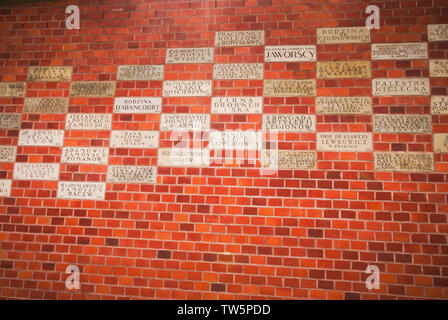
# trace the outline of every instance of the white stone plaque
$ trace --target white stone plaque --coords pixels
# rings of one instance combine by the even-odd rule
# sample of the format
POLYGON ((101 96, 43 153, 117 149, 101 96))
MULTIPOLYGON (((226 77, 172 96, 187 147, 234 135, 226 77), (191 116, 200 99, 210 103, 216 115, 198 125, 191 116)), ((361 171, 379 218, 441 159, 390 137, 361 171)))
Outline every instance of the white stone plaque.
POLYGON ((143 114, 160 113, 161 109, 162 99, 159 97, 116 97, 114 105, 114 113, 134 113, 143 114))
POLYGON ((262 133, 254 131, 240 131, 214 131, 210 132, 209 137, 209 149, 217 149, 240 150, 262 150, 262 133))
POLYGON ((209 130, 210 128, 210 114, 162 114, 161 116, 160 131, 186 131, 209 130))
POLYGON ((58 180, 59 176, 59 163, 23 163, 15 162, 14 168, 13 179, 18 180, 58 180))
POLYGON ((372 44, 371 50, 372 60, 399 60, 422 59, 428 59, 428 47, 426 42, 423 43, 382 43, 372 44))
POLYGON ((9 180, 4 179, 0 180, 0 197, 5 197, 10 196, 11 190, 12 180, 9 180))
POLYGON ((367 152, 372 151, 372 133, 362 132, 328 132, 324 133, 322 132, 318 132, 316 137, 317 141, 317 150, 322 151, 335 151, 358 152, 367 152))
POLYGON ((61 163, 69 163, 78 164, 76 163, 85 164, 108 164, 109 148, 102 147, 64 147, 62 151, 62 156, 61 163))
POLYGON ((97 114, 91 113, 89 114, 68 114, 66 120, 66 130, 110 130, 112 121, 112 114, 97 114))
POLYGON ((168 48, 166 54, 166 64, 184 64, 195 63, 193 64, 200 63, 214 63, 214 48, 210 47, 205 48, 168 48))
POLYGON ((263 114, 263 130, 266 131, 292 132, 314 132, 316 129, 316 119, 315 115, 305 115, 307 114, 299 115, 295 114, 291 115, 285 114, 263 114))
POLYGON ((164 65, 123 65, 119 66, 117 80, 143 81, 154 80, 164 80, 164 65))
POLYGON ((448 96, 431 96, 431 109, 433 114, 448 114, 448 96))
POLYGON ((105 196, 106 184, 99 182, 74 182, 60 181, 58 184, 57 198, 66 199, 73 199, 80 200, 84 199, 89 200, 104 200, 105 196))
POLYGON ((314 79, 300 80, 287 80, 265 79, 264 82, 264 87, 263 91, 265 97, 277 97, 281 96, 285 97, 300 96, 316 96, 316 82, 314 79))
POLYGON ((68 98, 54 97, 48 98, 25 98, 23 110, 24 113, 33 113, 40 114, 45 113, 49 114, 58 113, 66 113, 68 104, 68 98))
POLYGON ((372 82, 373 91, 373 95, 382 96, 390 96, 413 95, 419 95, 424 96, 430 94, 430 87, 429 78, 403 78, 401 79, 373 79, 372 82))
POLYGON ((0 129, 16 129, 20 128, 21 116, 21 114, 15 113, 1 113, 0 116, 0 129))
POLYGON ((370 61, 318 61, 317 64, 317 78, 330 79, 360 78, 371 78, 371 66, 370 61))
POLYGON ((429 115, 389 115, 379 114, 374 116, 374 131, 380 133, 428 133, 432 132, 431 119, 429 115))
POLYGON ((284 150, 262 150, 262 164, 263 168, 294 169, 314 169, 316 166, 317 157, 316 152, 308 151, 284 150))
POLYGON ((212 81, 208 80, 189 80, 185 81, 164 81, 163 86, 163 97, 171 97, 194 96, 211 96, 212 92, 212 81))
POLYGON ((208 148, 203 149, 185 148, 160 148, 158 151, 158 166, 183 167, 188 167, 209 166, 210 158, 210 152, 208 148))
POLYGON ((107 182, 118 183, 151 184, 156 182, 157 168, 152 166, 123 166, 113 165, 108 167, 107 182))
POLYGON ((64 139, 64 130, 20 130, 19 136, 18 145, 27 146, 62 146, 64 139))
POLYGON ((362 27, 350 27, 328 28, 317 28, 317 44, 330 44, 353 43, 370 43, 370 30, 364 26, 362 27))
POLYGON ((428 40, 431 41, 448 41, 448 24, 432 24, 427 26, 428 30, 428 40))
POLYGON ((110 146, 113 148, 158 148, 159 132, 157 131, 111 131, 111 137, 110 146))
POLYGON ((265 62, 289 62, 312 61, 316 61, 316 46, 312 45, 306 45, 302 46, 265 46, 265 62))
POLYGON ((374 164, 375 170, 382 171, 393 171, 416 172, 426 172, 434 170, 434 164, 433 153, 395 152, 375 152, 374 157, 374 164))
POLYGON ((216 32, 215 37, 215 47, 222 47, 253 46, 260 46, 264 45, 264 30, 254 30, 252 31, 226 31, 216 32))
POLYGON ((70 95, 73 97, 113 97, 115 93, 115 82, 109 81, 89 81, 87 82, 72 82, 71 84, 70 95))
POLYGON ((243 79, 263 79, 264 73, 264 64, 260 63, 239 63, 235 64, 214 64, 214 79, 226 79, 230 80, 243 79))
POLYGON ((448 77, 448 60, 430 60, 430 77, 448 77))
POLYGON ((448 153, 448 135, 447 133, 443 133, 441 134, 434 134, 434 152, 439 153, 448 153))
POLYGON ((0 162, 15 162, 16 158, 17 147, 15 146, 0 146, 0 162))
POLYGON ((25 82, 0 82, 0 97, 23 97, 25 94, 26 87, 25 82))
POLYGON ((370 97, 316 97, 316 113, 321 114, 370 114, 372 110, 372 103, 370 97))
POLYGON ((218 114, 255 114, 263 112, 263 97, 242 97, 213 97, 212 99, 211 112, 218 114))

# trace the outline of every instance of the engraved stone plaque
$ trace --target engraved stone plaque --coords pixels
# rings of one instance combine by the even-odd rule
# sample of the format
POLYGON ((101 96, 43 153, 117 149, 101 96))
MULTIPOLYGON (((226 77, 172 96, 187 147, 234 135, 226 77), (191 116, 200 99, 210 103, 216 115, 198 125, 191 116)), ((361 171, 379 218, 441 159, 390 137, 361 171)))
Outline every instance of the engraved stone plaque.
POLYGON ((99 147, 64 147, 62 153, 61 163, 71 163, 78 164, 76 163, 85 164, 108 164, 109 148, 99 147))
POLYGON ((115 98, 114 109, 114 113, 136 113, 143 114, 156 113, 160 113, 161 109, 162 99, 159 97, 121 97, 119 98, 115 98))
POLYGON ((35 66, 29 68, 28 76, 27 80, 30 81, 70 81, 72 74, 72 66, 35 66))
POLYGON ((299 96, 316 96, 316 83, 314 79, 306 80, 281 80, 265 79, 264 82, 264 96, 269 97, 273 97, 282 96, 286 97, 299 96))
POLYGON ((1 113, 0 116, 0 129, 16 129, 20 128, 21 116, 21 114, 11 113, 1 113))
POLYGON ((112 114, 68 114, 66 120, 66 129, 69 130, 108 130, 111 128, 112 118, 112 114))
POLYGON ((205 149, 176 148, 175 148, 160 148, 158 151, 158 166, 174 166, 187 167, 208 166, 210 156, 209 149, 205 148, 205 149))
POLYGON ((263 97, 213 97, 212 99, 211 112, 218 114, 251 114, 262 113, 263 109, 263 97))
POLYGON ((0 97, 23 97, 25 94, 26 87, 25 82, 0 82, 0 97))
POLYGON ((431 120, 429 115, 386 115, 380 114, 378 115, 374 115, 374 131, 381 133, 429 133, 432 131, 431 120))
POLYGON ((9 180, 4 179, 0 180, 0 197, 5 197, 10 196, 11 190, 12 181, 10 180, 9 180))
POLYGON ((448 153, 448 135, 447 133, 443 133, 441 134, 434 134, 434 152, 439 153, 448 153))
POLYGON ((229 47, 244 46, 260 46, 264 45, 264 30, 255 30, 253 31, 228 31, 216 32, 215 37, 215 46, 218 47, 231 46, 229 47))
POLYGON ((208 80, 193 80, 189 81, 164 81, 163 86, 163 97, 171 97, 194 96, 211 96, 212 90, 212 81, 208 80))
POLYGON ((160 130, 167 131, 173 131, 182 130, 187 131, 206 130, 210 129, 210 114, 162 114, 161 117, 160 130))
POLYGON ((371 97, 316 97, 316 113, 321 114, 370 114, 372 109, 371 97))
POLYGON ((166 54, 166 64, 177 64, 200 63, 214 63, 214 48, 209 47, 207 48, 168 48, 166 54))
POLYGON ((317 77, 327 79, 350 78, 371 78, 371 68, 370 61, 328 61, 326 62, 317 62, 317 77))
POLYGON ((397 171, 416 172, 421 171, 425 172, 429 171, 433 171, 434 165, 433 153, 414 153, 408 152, 404 153, 400 152, 376 152, 374 155, 374 162, 375 170, 382 171, 397 171))
POLYGON ((23 110, 24 113, 48 114, 59 113, 66 113, 68 105, 68 98, 53 97, 55 98, 25 98, 23 110))
POLYGON ((58 184, 57 198, 68 199, 75 199, 80 200, 84 199, 93 200, 104 200, 105 196, 106 184, 99 182, 74 182, 60 181, 58 184))
POLYGON ((115 183, 134 183, 136 184, 147 183, 151 184, 156 182, 157 171, 156 167, 148 166, 122 166, 114 165, 108 167, 107 181, 115 183))
POLYGON ((19 180, 58 180, 59 176, 59 163, 20 163, 16 162, 14 166, 14 171, 13 175, 14 179, 19 180))
POLYGON ((419 59, 428 59, 428 48, 427 43, 379 43, 377 44, 372 44, 371 50, 372 60, 396 60, 419 59))
POLYGON ((373 91, 373 95, 382 96, 389 96, 412 95, 422 95, 422 96, 430 94, 430 89, 429 78, 404 78, 402 79, 373 79, 372 82, 373 91))
POLYGON ((142 80, 140 81, 149 80, 164 80, 164 65, 123 65, 119 66, 117 80, 136 80, 134 81, 142 80))
POLYGON ((316 163, 317 159, 316 152, 303 151, 287 150, 278 150, 274 151, 270 150, 262 150, 262 166, 265 168, 292 169, 313 169, 316 167, 316 163))
POLYGON ((87 82, 71 82, 71 97, 110 97, 114 96, 115 90, 115 82, 99 81, 91 81, 87 82))
POLYGON ((448 60, 430 60, 430 77, 448 77, 448 60))
POLYGON ((236 64, 214 64, 214 79, 227 79, 231 80, 240 79, 263 79, 264 71, 264 65, 261 63, 246 63, 248 64, 240 63, 236 64))
POLYGON ((431 109, 433 114, 448 114, 448 96, 431 96, 431 109))
POLYGON ((277 114, 263 114, 263 131, 272 131, 270 130, 285 132, 314 132, 315 130, 316 119, 315 115, 301 115, 293 114, 295 115, 277 114))
POLYGON ((342 132, 338 133, 332 132, 325 133, 317 133, 317 150, 322 151, 332 151, 365 152, 372 151, 372 133, 360 132, 354 133, 348 133, 342 132))
POLYGON ((0 146, 0 162, 15 162, 16 158, 17 147, 15 146, 0 146))
POLYGON ((157 131, 111 131, 111 137, 110 146, 113 148, 158 148, 159 132, 157 131))
POLYGON ((305 46, 265 46, 265 62, 288 62, 311 61, 316 61, 316 46, 312 45, 305 46))
POLYGON ((262 144, 262 133, 253 131, 240 131, 214 131, 210 132, 209 139, 209 149, 248 150, 261 150, 262 144))
POLYGON ((433 25, 428 25, 428 40, 431 41, 448 41, 448 24, 431 24, 433 25))
POLYGON ((62 146, 64 138, 64 130, 20 130, 19 136, 18 145, 29 146, 62 146))
POLYGON ((329 28, 317 28, 317 44, 327 44, 350 43, 370 43, 370 30, 364 26, 362 27, 351 27, 329 28))

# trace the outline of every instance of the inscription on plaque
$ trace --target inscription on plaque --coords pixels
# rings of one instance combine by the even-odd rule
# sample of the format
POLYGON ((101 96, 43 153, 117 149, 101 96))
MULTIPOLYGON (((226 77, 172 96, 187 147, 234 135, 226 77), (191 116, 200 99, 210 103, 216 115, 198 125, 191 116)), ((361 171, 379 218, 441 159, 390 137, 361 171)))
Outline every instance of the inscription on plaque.
POLYGON ((117 183, 156 183, 156 167, 146 166, 114 166, 116 165, 108 167, 107 181, 117 183))
POLYGON ((68 99, 66 98, 54 97, 56 98, 25 98, 23 110, 24 113, 35 113, 39 114, 44 113, 50 114, 55 113, 67 113, 68 99))
POLYGON ((64 138, 64 130, 20 130, 19 136, 18 145, 31 146, 62 146, 64 138))
POLYGON ((161 118, 160 129, 165 131, 184 130, 206 130, 210 129, 210 114, 162 114, 161 118))
POLYGON ((265 62, 288 62, 311 61, 316 61, 316 46, 313 45, 309 46, 265 46, 265 62))
POLYGON ((158 144, 159 136, 159 131, 111 131, 111 137, 110 146, 114 148, 157 148, 158 144))
POLYGON ((316 97, 316 112, 319 114, 370 114, 372 108, 371 97, 316 97))
POLYGON ((158 151, 158 166, 179 166, 183 167, 208 166, 210 154, 209 153, 209 149, 201 149, 179 148, 160 148, 158 151))
POLYGON ((189 81, 164 81, 163 86, 163 96, 168 97, 196 96, 211 96, 212 90, 212 81, 208 80, 193 80, 189 81))
POLYGON ((324 151, 350 151, 365 152, 372 151, 372 134, 363 132, 355 133, 337 133, 329 132, 327 133, 317 133, 317 150, 324 151))
POLYGON ((81 199, 98 200, 104 200, 105 196, 106 184, 97 182, 72 182, 60 181, 58 184, 57 198, 68 199, 76 199, 83 200, 81 199))
POLYGON ((10 196, 11 190, 12 181, 11 180, 7 180, 3 179, 1 180, 0 181, 0 195, 1 197, 10 196))
POLYGON ((315 131, 315 126, 316 120, 315 115, 295 115, 273 114, 263 114, 263 130, 268 131, 275 130, 273 131, 294 132, 311 132, 315 131))
POLYGON ((37 66, 29 68, 28 76, 27 80, 30 81, 70 81, 72 74, 72 67, 68 66, 37 66))
POLYGON ((317 77, 320 78, 332 79, 343 78, 370 78, 371 74, 371 70, 370 61, 330 61, 326 62, 317 62, 317 77))
POLYGON ((166 64, 177 64, 200 63, 214 63, 214 48, 168 48, 166 54, 166 64))
POLYGON ((211 112, 219 114, 249 114, 262 113, 263 105, 263 97, 213 97, 212 99, 211 112))
POLYGON ((71 97, 109 97, 114 96, 115 88, 115 82, 108 82, 104 81, 100 82, 95 82, 92 81, 88 82, 71 82, 71 97))
POLYGON ((317 44, 326 44, 349 43, 370 43, 370 30, 364 26, 365 27, 351 27, 329 28, 317 28, 317 44))
POLYGON ((374 131, 381 133, 430 133, 432 129, 430 116, 426 115, 374 115, 374 131))
POLYGON ((439 153, 447 153, 448 151, 448 134, 446 133, 442 133, 444 134, 434 134, 434 152, 439 153))
POLYGON ((410 172, 421 171, 433 171, 434 165, 433 153, 415 153, 383 152, 379 152, 374 154, 374 162, 375 170, 382 171, 406 171, 410 172))
POLYGON ((123 65, 119 66, 117 80, 163 80, 164 76, 164 65, 123 65))
POLYGON ((221 149, 244 150, 261 150, 262 144, 262 133, 253 131, 211 131, 209 137, 209 149, 221 149))
POLYGON ((433 77, 448 77, 448 60, 430 60, 430 76, 433 77))
POLYGON ((270 97, 282 96, 286 97, 295 96, 315 96, 316 88, 316 83, 314 79, 308 80, 277 80, 269 79, 264 81, 264 96, 270 97))
POLYGON ((217 79, 263 79, 264 65, 261 63, 251 63, 247 64, 241 63, 236 64, 214 64, 214 78, 217 79))
POLYGON ((25 94, 26 87, 24 82, 0 82, 0 97, 23 97, 25 94))
POLYGON ((448 24, 434 24, 432 25, 428 25, 428 40, 431 41, 448 41, 448 24))
POLYGON ((121 97, 119 98, 115 98, 114 109, 114 113, 137 113, 141 114, 152 113, 161 113, 161 107, 162 99, 158 97, 121 97))
POLYGON ((0 129, 15 129, 20 128, 21 116, 21 114, 11 113, 4 113, 0 114, 0 129))
POLYGON ((265 168, 292 169, 312 169, 316 167, 316 162, 317 158, 315 152, 302 151, 284 150, 279 150, 275 151, 269 150, 263 150, 262 155, 262 166, 265 168))
POLYGON ((17 180, 58 180, 59 176, 59 164, 55 163, 15 163, 13 177, 17 180))
POLYGON ((431 109, 433 114, 448 114, 448 96, 431 96, 431 109))
POLYGON ((107 164, 108 162, 109 149, 102 147, 65 147, 62 152, 62 156, 61 163, 72 163, 95 164, 107 164))
POLYGON ((17 147, 15 146, 0 146, 0 162, 14 162, 16 159, 16 155, 17 147))
POLYGON ((406 79, 372 79, 373 93, 374 95, 383 96, 389 96, 412 95, 430 95, 430 86, 428 78, 410 78, 406 79))
POLYGON ((392 44, 384 43, 379 44, 372 44, 371 52, 372 60, 394 60, 417 59, 428 59, 428 48, 427 43, 390 43, 392 44))
POLYGON ((68 114, 66 120, 66 129, 71 130, 108 130, 111 128, 112 118, 112 114, 68 114))
POLYGON ((264 45, 264 30, 255 30, 253 31, 228 31, 216 32, 215 39, 215 46, 219 47, 228 46, 234 47, 235 46, 259 46, 264 45))

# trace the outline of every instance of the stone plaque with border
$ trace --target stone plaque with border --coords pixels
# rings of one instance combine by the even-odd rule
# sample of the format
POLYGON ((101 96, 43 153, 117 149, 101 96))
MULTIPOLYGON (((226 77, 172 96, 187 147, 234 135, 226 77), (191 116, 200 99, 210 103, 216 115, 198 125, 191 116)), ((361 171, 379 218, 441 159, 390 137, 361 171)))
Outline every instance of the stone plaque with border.
POLYGON ((121 65, 118 69, 118 73, 117 80, 143 81, 156 80, 164 80, 164 65, 121 65))
POLYGON ((399 60, 422 59, 428 59, 428 46, 426 42, 422 43, 380 43, 372 44, 371 51, 372 60, 399 60))
POLYGON ((448 77, 448 60, 430 60, 430 77, 448 77))
POLYGON ((23 110, 24 113, 48 114, 52 114, 65 113, 67 112, 68 104, 68 98, 56 97, 51 97, 49 98, 25 98, 23 110))
POLYGON ((428 30, 428 40, 431 41, 448 41, 448 24, 433 24, 427 26, 428 30))
POLYGON ((62 146, 64 139, 64 130, 20 130, 19 136, 18 145, 29 146, 62 146))
POLYGON ((331 44, 354 43, 370 43, 370 30, 364 26, 362 27, 350 27, 328 28, 317 28, 317 44, 331 44))
POLYGON ((158 148, 159 135, 159 131, 111 131, 111 136, 110 147, 115 148, 158 148))
POLYGON ((11 192, 12 180, 1 179, 0 182, 0 197, 5 197, 10 196, 11 192))
POLYGON ((224 79, 228 80, 247 79, 263 79, 264 73, 264 64, 260 63, 239 63, 235 64, 214 64, 214 79, 224 79))
POLYGON ((105 183, 97 182, 76 182, 60 181, 58 184, 57 198, 63 199, 86 200, 104 200, 105 197, 106 185, 105 183))
POLYGON ((439 153, 448 153, 448 135, 447 133, 443 133, 441 134, 434 134, 434 152, 439 153))
POLYGON ((393 171, 416 172, 429 172, 434 170, 434 162, 433 153, 395 152, 375 152, 374 157, 374 164, 375 170, 380 171, 393 171))
POLYGON ((330 79, 358 78, 371 78, 371 68, 370 61, 326 61, 324 62, 317 62, 317 78, 330 79))
POLYGON ((160 131, 185 131, 210 130, 210 114, 161 114, 160 131))
POLYGON ((373 119, 374 125, 374 131, 380 133, 430 133, 432 130, 431 119, 429 115, 394 115, 376 114, 373 119))
POLYGON ((249 46, 260 46, 264 45, 264 30, 252 30, 250 31, 226 31, 216 32, 215 37, 215 47, 226 47, 249 46))
POLYGON ((62 154, 61 163, 82 164, 101 164, 106 165, 108 162, 109 148, 101 147, 63 147, 62 154))
POLYGON ((21 163, 15 162, 14 168, 13 179, 18 180, 52 180, 50 181, 58 180, 59 176, 59 163, 21 163))
POLYGON ((66 124, 65 128, 68 130, 110 130, 112 122, 112 114, 97 114, 92 113, 88 114, 68 114, 66 120, 66 124))
POLYGON ((315 115, 309 115, 305 114, 301 115, 293 114, 263 114, 263 131, 268 131, 291 132, 314 132, 316 129, 316 119, 315 115))
POLYGON ((29 68, 27 81, 63 81, 67 82, 71 80, 72 72, 72 66, 34 66, 29 68))
POLYGON ((316 61, 316 46, 312 45, 305 45, 301 46, 265 46, 265 62, 291 62, 312 61, 316 61))
POLYGON ((158 151, 158 166, 183 167, 188 167, 209 166, 210 158, 210 154, 209 149, 179 148, 160 148, 158 151))
POLYGON ((16 146, 0 146, 0 162, 15 162, 16 158, 17 148, 16 146))
POLYGON ((262 164, 263 168, 294 169, 312 169, 316 168, 316 164, 317 158, 316 152, 310 151, 284 150, 262 150, 262 164))
POLYGON ((208 80, 188 80, 184 81, 164 81, 163 86, 163 97, 174 97, 203 96, 211 96, 212 92, 212 81, 208 80))
POLYGON ((25 95, 26 87, 25 82, 0 82, 0 97, 22 97, 25 95))
POLYGON ((433 114, 448 114, 448 96, 431 96, 431 109, 433 114))
POLYGON ((430 94, 430 87, 429 78, 405 78, 401 79, 372 79, 373 95, 380 96, 390 96, 413 95, 417 95, 424 96, 430 94))
POLYGON ((236 131, 214 131, 210 132, 209 137, 209 149, 217 149, 240 150, 261 150, 262 146, 262 133, 254 131, 245 131, 240 130, 236 131))
POLYGON ((283 80, 265 79, 264 82, 264 87, 263 91, 265 97, 277 97, 284 96, 282 97, 303 96, 316 96, 316 82, 314 79, 296 80, 283 80))
POLYGON ((370 114, 372 110, 372 103, 370 97, 316 97, 316 113, 321 114, 370 114))
POLYGON ((146 184, 152 184, 156 182, 157 172, 157 168, 152 166, 126 166, 112 165, 108 167, 107 180, 108 182, 117 183, 123 183, 146 184))
POLYGON ((72 97, 113 97, 115 92, 115 82, 109 81, 90 81, 86 82, 71 82, 71 89, 70 93, 72 97))
POLYGON ((21 114, 15 113, 1 113, 0 116, 0 129, 16 129, 20 128, 21 116, 21 114))
POLYGON ((328 132, 324 133, 322 132, 318 132, 316 137, 317 141, 317 150, 322 151, 331 151, 354 152, 367 152, 372 151, 372 133, 362 132, 328 132))
POLYGON ((211 104, 211 112, 218 114, 257 114, 263 112, 263 97, 242 97, 213 97, 211 104))
POLYGON ((179 64, 214 63, 214 48, 210 47, 205 48, 168 48, 166 52, 166 64, 179 64))
POLYGON ((114 113, 134 113, 143 114, 160 113, 161 109, 162 99, 159 97, 116 97, 114 104, 114 113))

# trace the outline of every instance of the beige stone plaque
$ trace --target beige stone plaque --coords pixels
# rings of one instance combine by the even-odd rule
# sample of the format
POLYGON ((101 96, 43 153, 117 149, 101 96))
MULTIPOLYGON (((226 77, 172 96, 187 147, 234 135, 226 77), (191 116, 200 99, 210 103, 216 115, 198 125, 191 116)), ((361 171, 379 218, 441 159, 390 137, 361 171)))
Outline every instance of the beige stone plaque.
POLYGON ((208 80, 192 80, 188 81, 164 81, 163 86, 163 97, 171 97, 194 96, 211 96, 212 92, 212 81, 208 80))
POLYGON ((159 132, 157 131, 111 131, 111 136, 110 147, 113 148, 158 148, 159 132))
POLYGON ((10 196, 11 190, 12 180, 9 180, 4 179, 0 180, 0 197, 5 197, 10 196))
POLYGON ((0 146, 0 162, 15 162, 16 158, 17 147, 15 146, 0 146))
POLYGON ((108 164, 109 148, 101 147, 64 147, 62 153, 61 163, 71 163, 78 164, 76 163, 85 164, 108 164))
POLYGON ((352 43, 370 43, 370 30, 364 26, 362 27, 351 27, 329 28, 317 28, 317 44, 329 44, 352 43))
POLYGON ((429 78, 404 78, 402 79, 373 79, 372 82, 373 91, 373 95, 382 96, 390 96, 413 95, 419 95, 424 96, 430 94, 430 87, 429 78))
POLYGON ((64 139, 64 130, 20 130, 19 136, 18 145, 29 146, 62 146, 64 139))
POLYGON ((212 100, 211 112, 218 114, 255 114, 263 112, 263 97, 242 97, 213 97, 212 100))
POLYGON ((261 150, 262 144, 262 132, 248 131, 236 130, 238 131, 214 131, 210 132, 209 137, 209 149, 216 149, 239 150, 261 150))
POLYGON ((316 46, 312 45, 308 45, 304 46, 265 46, 265 62, 289 62, 312 61, 316 61, 316 46))
POLYGON ((317 78, 331 79, 348 78, 371 78, 371 68, 370 61, 328 61, 326 62, 317 62, 317 78))
POLYGON ((53 98, 25 98, 23 110, 24 113, 49 114, 58 113, 66 113, 68 105, 68 98, 55 97, 53 98))
POLYGON ((83 200, 81 199, 92 200, 104 200, 105 196, 106 184, 99 182, 74 182, 60 181, 58 184, 57 198, 83 200))
POLYGON ((426 42, 423 43, 384 43, 372 44, 371 50, 372 60, 397 60, 420 59, 428 59, 428 47, 426 42))
POLYGON ((112 114, 98 114, 91 113, 87 114, 68 114, 66 118, 66 127, 65 125, 66 130, 110 130, 112 121, 112 114))
POLYGON ((186 131, 209 130, 210 128, 210 114, 161 114, 160 131, 186 131))
POLYGON ((439 153, 448 153, 448 135, 447 133, 443 133, 441 134, 434 134, 434 152, 439 153))
POLYGON ((349 132, 351 133, 343 132, 338 133, 336 132, 328 132, 326 133, 320 132, 316 134, 317 144, 317 151, 336 151, 359 152, 367 152, 372 151, 372 133, 362 132, 349 132))
POLYGON ((160 113, 161 109, 162 99, 159 97, 116 97, 114 105, 114 113, 137 113, 141 114, 160 113))
POLYGON ((315 132, 316 119, 315 115, 309 115, 305 114, 301 115, 293 114, 295 115, 279 114, 263 114, 263 130, 266 131, 292 132, 315 132))
POLYGON ((184 167, 188 167, 209 166, 210 156, 210 152, 208 148, 201 149, 189 148, 160 148, 158 151, 158 166, 184 167))
POLYGON ((316 168, 316 163, 317 159, 316 152, 305 151, 285 150, 262 150, 262 164, 263 168, 267 168, 290 169, 312 169, 316 168))
POLYGON ((177 64, 200 63, 214 63, 214 48, 209 47, 207 48, 168 48, 166 52, 166 64, 177 64))
POLYGON ((433 24, 427 26, 428 30, 428 40, 431 41, 448 41, 448 24, 433 24))
POLYGON ((370 114, 372 110, 372 103, 370 97, 316 97, 316 113, 321 114, 370 114))
POLYGON ((300 80, 283 80, 265 79, 264 82, 264 96, 269 97, 275 97, 282 96, 286 97, 297 96, 316 96, 316 83, 314 79, 300 80))
POLYGON ((59 163, 20 163, 16 162, 14 166, 14 170, 13 177, 16 180, 58 180, 59 176, 59 163))
POLYGON ((64 81, 66 82, 71 80, 72 72, 72 66, 34 66, 29 68, 27 81, 64 81))
POLYGON ((431 96, 431 109, 433 114, 448 114, 448 96, 431 96))
POLYGON ((264 73, 264 64, 260 63, 240 63, 236 64, 214 64, 214 79, 226 79, 230 80, 243 79, 263 79, 264 73))
POLYGON ((429 115, 389 115, 379 114, 374 116, 374 131, 380 133, 428 133, 432 132, 431 119, 429 115))
POLYGON ((21 116, 21 114, 15 113, 4 113, 0 114, 0 129, 16 129, 20 128, 21 116))
POLYGON ((231 46, 229 47, 246 46, 260 46, 264 45, 264 30, 255 30, 251 31, 228 31, 216 32, 215 37, 215 47, 226 47, 231 46))
POLYGON ((426 172, 434 170, 434 161, 432 153, 422 153, 400 152, 376 152, 374 155, 374 162, 375 170, 382 171, 393 171, 416 172, 426 172))
POLYGON ((152 184, 156 182, 157 172, 157 168, 150 166, 124 166, 112 165, 108 167, 107 180, 108 182, 117 183, 124 183, 147 184, 152 184))
POLYGON ((430 60, 430 77, 448 77, 448 60, 430 60))
POLYGON ((115 82, 107 81, 91 81, 87 82, 71 82, 71 97, 110 97, 114 96, 115 90, 115 82))
POLYGON ((0 97, 23 97, 25 94, 26 87, 25 82, 0 82, 0 97))
POLYGON ((119 66, 117 80, 133 80, 137 81, 139 80, 143 81, 154 80, 164 80, 164 65, 123 65, 119 66))

